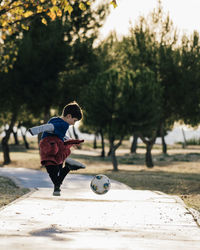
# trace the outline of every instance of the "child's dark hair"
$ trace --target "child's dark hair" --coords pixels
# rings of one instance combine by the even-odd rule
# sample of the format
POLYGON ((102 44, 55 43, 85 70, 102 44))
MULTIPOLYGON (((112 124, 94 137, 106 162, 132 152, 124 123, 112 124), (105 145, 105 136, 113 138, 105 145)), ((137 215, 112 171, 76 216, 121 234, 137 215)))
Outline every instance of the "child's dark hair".
POLYGON ((66 116, 69 114, 71 114, 72 118, 78 118, 76 119, 81 120, 83 115, 82 116, 82 111, 80 107, 77 102, 74 101, 66 105, 63 109, 62 115, 65 117, 66 116))

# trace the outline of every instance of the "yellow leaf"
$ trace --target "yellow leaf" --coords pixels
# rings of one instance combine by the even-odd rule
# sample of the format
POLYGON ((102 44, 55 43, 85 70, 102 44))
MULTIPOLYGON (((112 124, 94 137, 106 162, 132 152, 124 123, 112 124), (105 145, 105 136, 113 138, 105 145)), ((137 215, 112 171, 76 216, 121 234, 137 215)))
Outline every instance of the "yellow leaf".
POLYGON ((91 2, 89 1, 86 2, 87 5, 91 5, 91 2))
POLYGON ((25 30, 29 30, 29 27, 23 24, 21 24, 21 27, 25 30))
POLYGON ((57 15, 57 16, 61 17, 62 15, 62 11, 59 9, 58 8, 57 15))
POLYGON ((7 22, 5 21, 2 22, 2 27, 3 27, 7 26, 7 22))
POLYGON ((115 9, 117 6, 116 0, 113 0, 109 3, 112 4, 114 7, 115 9))
POLYGON ((6 30, 8 31, 10 35, 14 32, 13 31, 11 27, 10 27, 6 30))
POLYGON ((10 56, 9 55, 5 55, 4 58, 5 61, 10 59, 10 56))
POLYGON ((47 22, 45 18, 41 18, 43 19, 41 20, 43 24, 47 25, 47 22))
POLYGON ((4 40, 6 39, 6 35, 4 34, 0 37, 4 40))
POLYGON ((52 20, 53 22, 56 18, 56 16, 55 12, 49 12, 48 15, 52 20))
POLYGON ((68 5, 64 7, 64 11, 66 12, 67 11, 70 15, 71 13, 73 10, 73 9, 71 5, 68 5))
POLYGON ((38 5, 37 8, 37 13, 41 13, 43 11, 43 7, 38 5))
POLYGON ((55 0, 51 0, 52 4, 55 5, 56 5, 57 1, 55 0))
POLYGON ((80 2, 79 7, 80 9, 84 11, 86 10, 86 8, 85 4, 81 3, 80 2))
POLYGON ((55 12, 55 13, 60 9, 56 6, 54 6, 51 8, 50 9, 51 12, 55 12))
POLYGON ((32 11, 28 11, 24 13, 24 17, 26 18, 34 14, 33 13, 32 11))

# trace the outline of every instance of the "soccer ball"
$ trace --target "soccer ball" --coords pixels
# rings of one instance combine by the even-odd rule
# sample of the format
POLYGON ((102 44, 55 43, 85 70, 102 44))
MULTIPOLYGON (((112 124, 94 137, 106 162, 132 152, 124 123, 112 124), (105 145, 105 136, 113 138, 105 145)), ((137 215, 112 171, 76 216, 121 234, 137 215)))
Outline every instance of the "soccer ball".
POLYGON ((97 194, 104 194, 108 192, 111 186, 110 179, 106 176, 101 174, 97 174, 99 175, 94 176, 92 180, 91 181, 90 186, 93 192, 97 194))

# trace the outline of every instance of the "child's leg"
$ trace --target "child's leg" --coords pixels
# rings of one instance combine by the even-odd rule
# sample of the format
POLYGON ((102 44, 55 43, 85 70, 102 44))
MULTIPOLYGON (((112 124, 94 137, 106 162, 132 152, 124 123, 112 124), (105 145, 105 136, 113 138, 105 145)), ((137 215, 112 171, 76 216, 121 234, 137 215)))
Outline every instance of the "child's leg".
POLYGON ((62 165, 61 165, 59 173, 59 177, 58 178, 60 186, 61 185, 66 176, 70 171, 70 169, 66 166, 62 168, 62 165))
POLYGON ((60 168, 59 165, 47 165, 49 166, 45 166, 50 178, 55 186, 59 186, 60 185, 59 180, 59 176, 58 176, 60 168))
POLYGON ((67 158, 64 163, 65 165, 62 169, 62 165, 60 165, 59 180, 60 185, 61 185, 63 181, 66 176, 71 170, 74 171, 72 170, 84 169, 85 167, 86 166, 81 163, 70 158, 67 158))
POLYGON ((85 167, 86 166, 82 163, 73 159, 68 157, 69 158, 66 158, 65 162, 65 166, 68 166, 69 169, 72 170, 84 169, 85 167))

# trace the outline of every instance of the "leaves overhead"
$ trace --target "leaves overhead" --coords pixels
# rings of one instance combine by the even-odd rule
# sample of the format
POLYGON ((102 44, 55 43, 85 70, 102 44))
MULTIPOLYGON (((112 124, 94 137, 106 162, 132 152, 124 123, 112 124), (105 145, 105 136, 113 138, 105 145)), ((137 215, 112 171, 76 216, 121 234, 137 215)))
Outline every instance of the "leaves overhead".
MULTIPOLYGON (((29 20, 39 15, 41 18, 43 23, 46 24, 46 20, 43 16, 44 12, 46 14, 53 20, 57 17, 61 17, 64 13, 68 12, 69 16, 73 11, 73 6, 75 2, 68 0, 0 0, 0 21, 1 39, 4 41, 7 35, 11 35, 15 32, 17 28, 28 29, 28 24, 29 20)), ((80 0, 79 7, 82 11, 86 11, 86 5, 90 5, 92 0, 91 1, 87 0, 80 0)), ((110 2, 115 8, 117 5, 116 0, 110 2)))

